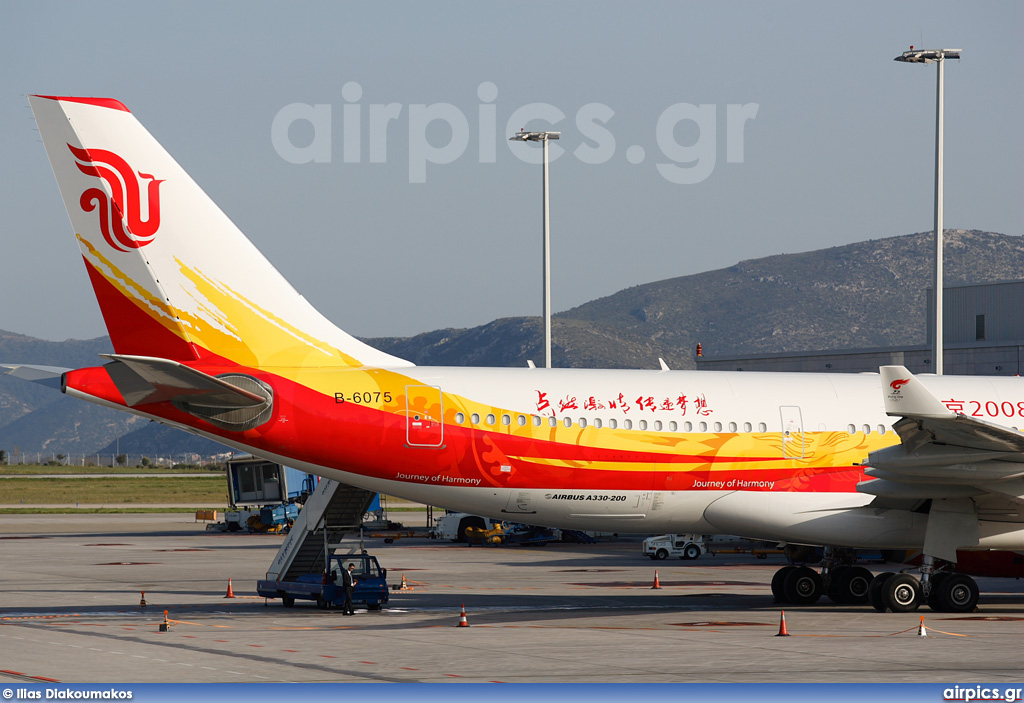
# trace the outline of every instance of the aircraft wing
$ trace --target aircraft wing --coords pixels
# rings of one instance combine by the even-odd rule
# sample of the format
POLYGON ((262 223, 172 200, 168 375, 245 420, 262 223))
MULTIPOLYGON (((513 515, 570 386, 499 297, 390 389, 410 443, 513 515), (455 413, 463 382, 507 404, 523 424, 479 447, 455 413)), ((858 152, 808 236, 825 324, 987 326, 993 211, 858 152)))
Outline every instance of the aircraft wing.
POLYGON ((882 366, 880 374, 885 410, 888 415, 901 418, 893 426, 901 440, 900 444, 871 453, 865 462, 865 473, 877 480, 859 483, 858 491, 885 498, 924 499, 974 497, 981 513, 986 502, 1015 521, 1021 520, 1019 505, 1008 510, 1008 503, 1024 503, 1024 435, 1015 429, 950 410, 903 366, 882 366))
POLYGON ((105 368, 129 407, 150 403, 165 401, 186 402, 190 405, 224 409, 231 408, 252 408, 266 403, 267 399, 219 378, 198 371, 175 361, 151 357, 112 354, 100 356, 113 360, 105 368))
POLYGON ((880 369, 886 413, 891 416, 900 416, 904 418, 893 425, 903 445, 916 447, 931 443, 991 452, 1024 452, 1024 435, 1014 429, 991 422, 951 411, 928 391, 921 382, 902 366, 885 366, 880 369))

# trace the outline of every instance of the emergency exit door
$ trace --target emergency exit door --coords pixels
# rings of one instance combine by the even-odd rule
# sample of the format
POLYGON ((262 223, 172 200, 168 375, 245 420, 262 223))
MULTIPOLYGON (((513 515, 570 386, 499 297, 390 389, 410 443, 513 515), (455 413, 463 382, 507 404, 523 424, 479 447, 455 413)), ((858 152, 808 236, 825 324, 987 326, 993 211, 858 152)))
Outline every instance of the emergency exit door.
POLYGON ((410 385, 406 387, 407 442, 409 446, 428 447, 440 447, 443 442, 443 399, 441 390, 438 386, 410 385))
POLYGON ((798 406, 780 406, 783 440, 783 457, 788 458, 803 458, 805 454, 805 446, 801 410, 798 406))

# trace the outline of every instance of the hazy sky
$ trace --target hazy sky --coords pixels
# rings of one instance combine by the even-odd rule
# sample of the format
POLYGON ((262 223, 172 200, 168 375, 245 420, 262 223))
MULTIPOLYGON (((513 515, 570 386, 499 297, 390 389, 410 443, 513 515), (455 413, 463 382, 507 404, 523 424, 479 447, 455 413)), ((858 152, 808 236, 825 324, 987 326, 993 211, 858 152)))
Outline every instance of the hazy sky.
POLYGON ((506 141, 519 128, 561 130, 550 172, 554 311, 648 282, 728 266, 742 259, 802 251, 932 229, 935 66, 897 64, 891 59, 910 45, 964 49, 964 60, 946 63, 946 225, 1024 235, 1024 53, 1024 5, 1018 2, 731 3, 479 2, 381 3, 134 2, 0 3, 0 132, 3 145, 0 196, 0 328, 54 340, 105 334, 69 223, 25 97, 29 93, 105 96, 121 99, 301 293, 343 329, 360 336, 407 335, 438 328, 475 326, 499 317, 541 314, 541 175, 537 146, 506 141))

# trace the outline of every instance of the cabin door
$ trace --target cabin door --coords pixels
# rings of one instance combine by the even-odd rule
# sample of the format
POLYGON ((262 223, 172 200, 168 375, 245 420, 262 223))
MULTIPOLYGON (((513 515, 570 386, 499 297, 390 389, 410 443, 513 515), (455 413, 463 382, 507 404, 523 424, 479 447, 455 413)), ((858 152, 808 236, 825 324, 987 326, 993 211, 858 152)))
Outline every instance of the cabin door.
POLYGON ((440 447, 443 442, 443 400, 440 388, 436 386, 408 385, 406 389, 407 445, 421 447, 440 447))
POLYGON ((805 448, 801 409, 797 406, 780 406, 780 411, 782 423, 783 445, 783 457, 788 458, 803 458, 805 454, 805 448))

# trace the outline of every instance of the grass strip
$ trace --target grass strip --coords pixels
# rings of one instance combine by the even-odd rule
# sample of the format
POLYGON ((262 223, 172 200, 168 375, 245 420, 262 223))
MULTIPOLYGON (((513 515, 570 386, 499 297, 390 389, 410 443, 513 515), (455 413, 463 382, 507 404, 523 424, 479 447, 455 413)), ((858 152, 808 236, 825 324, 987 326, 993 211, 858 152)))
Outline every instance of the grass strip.
POLYGON ((144 477, 72 479, 55 478, 44 480, 29 478, 11 478, 0 481, 0 506, 14 507, 21 503, 38 504, 139 504, 166 503, 189 504, 215 504, 227 502, 227 487, 224 477, 144 477))
MULTIPOLYGON (((35 514, 126 514, 159 513, 174 513, 193 514, 198 508, 174 507, 153 507, 135 506, 123 508, 85 508, 63 507, 39 508, 0 508, 0 515, 35 514)), ((217 510, 224 510, 223 507, 217 510)))

